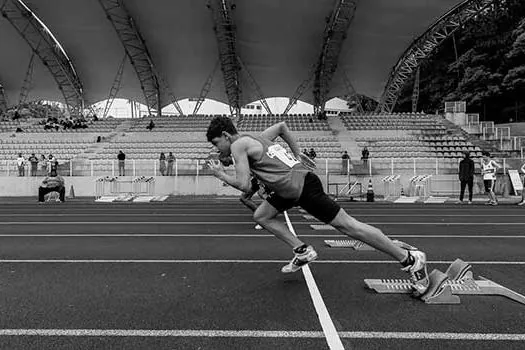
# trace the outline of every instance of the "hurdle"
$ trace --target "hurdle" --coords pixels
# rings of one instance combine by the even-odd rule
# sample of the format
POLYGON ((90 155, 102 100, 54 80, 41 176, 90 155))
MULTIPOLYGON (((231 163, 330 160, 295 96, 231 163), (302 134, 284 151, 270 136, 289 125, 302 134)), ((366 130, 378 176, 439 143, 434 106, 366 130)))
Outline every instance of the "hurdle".
POLYGON ((401 192, 400 175, 390 175, 383 178, 382 179, 384 190, 384 200, 387 201, 391 199, 392 198, 396 198, 400 196, 401 192))

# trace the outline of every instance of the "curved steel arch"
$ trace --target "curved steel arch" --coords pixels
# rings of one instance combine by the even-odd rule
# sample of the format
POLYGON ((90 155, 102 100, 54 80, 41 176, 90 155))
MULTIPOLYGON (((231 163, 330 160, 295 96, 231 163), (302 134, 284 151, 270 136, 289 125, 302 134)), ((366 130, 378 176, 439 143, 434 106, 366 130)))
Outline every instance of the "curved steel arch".
POLYGON ((163 103, 162 98, 162 89, 170 96, 175 107, 182 116, 182 110, 168 87, 156 69, 146 44, 134 20, 125 6, 123 0, 98 0, 105 13, 107 18, 111 23, 115 30, 138 77, 145 99, 149 114, 155 109, 160 116, 163 103))
POLYGON ((426 59, 437 47, 463 25, 470 20, 495 3, 497 0, 465 0, 441 17, 420 36, 413 41, 408 48, 404 51, 391 71, 376 112, 391 113, 395 106, 401 90, 405 83, 411 76, 417 68, 422 60, 426 59))
POLYGON ((20 0, 5 0, 0 11, 3 17, 7 19, 19 33, 38 57, 51 73, 64 97, 66 105, 70 114, 78 114, 82 112, 84 107, 83 88, 80 80, 72 63, 64 50, 58 41, 40 19, 20 0))
POLYGON ((315 72, 313 88, 314 105, 315 113, 318 113, 323 110, 328 95, 330 91, 333 76, 337 69, 340 54, 350 26, 354 17, 357 6, 358 0, 337 0, 337 1, 328 21, 325 28, 322 49, 320 53, 315 72))
POLYGON ((5 94, 4 88, 2 84, 0 82, 0 115, 1 117, 3 113, 7 112, 8 107, 7 98, 5 94))

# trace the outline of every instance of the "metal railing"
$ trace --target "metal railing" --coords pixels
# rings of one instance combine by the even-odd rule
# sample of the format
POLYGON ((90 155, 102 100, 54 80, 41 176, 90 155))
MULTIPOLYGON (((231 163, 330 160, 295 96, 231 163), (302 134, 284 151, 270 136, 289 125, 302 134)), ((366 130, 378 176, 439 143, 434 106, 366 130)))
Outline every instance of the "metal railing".
MULTIPOLYGON (((123 168, 119 166, 119 160, 72 160, 59 163, 58 172, 61 176, 189 176, 207 176, 212 174, 206 166, 206 160, 200 159, 178 159, 170 164, 166 162, 165 166, 161 168, 159 160, 125 160, 123 168)), ((347 161, 340 159, 316 159, 317 168, 315 172, 319 175, 333 174, 365 176, 382 175, 414 175, 427 174, 438 175, 457 174, 460 160, 443 158, 371 158, 366 161, 347 161)), ((0 161, 0 176, 47 176, 48 168, 42 169, 39 163, 36 168, 36 172, 32 173, 32 166, 26 162, 23 168, 23 172, 20 172, 16 159, 0 161)), ((507 169, 520 169, 525 160, 521 158, 508 158, 494 159, 504 167, 497 172, 505 175, 507 169)), ((474 160, 476 167, 476 173, 480 173, 480 160, 474 160)))

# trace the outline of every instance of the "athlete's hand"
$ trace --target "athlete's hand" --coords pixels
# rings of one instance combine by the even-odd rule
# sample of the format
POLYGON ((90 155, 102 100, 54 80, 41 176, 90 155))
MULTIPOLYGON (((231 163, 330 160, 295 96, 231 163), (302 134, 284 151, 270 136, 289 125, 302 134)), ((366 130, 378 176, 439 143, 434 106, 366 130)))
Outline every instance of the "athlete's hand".
POLYGON ((215 177, 219 177, 220 174, 224 173, 224 170, 222 165, 220 161, 218 160, 211 160, 207 161, 208 168, 210 169, 215 177))
POLYGON ((312 171, 316 169, 316 165, 315 161, 310 158, 309 157, 309 156, 303 153, 300 153, 299 156, 299 160, 302 164, 304 166, 310 170, 312 171))

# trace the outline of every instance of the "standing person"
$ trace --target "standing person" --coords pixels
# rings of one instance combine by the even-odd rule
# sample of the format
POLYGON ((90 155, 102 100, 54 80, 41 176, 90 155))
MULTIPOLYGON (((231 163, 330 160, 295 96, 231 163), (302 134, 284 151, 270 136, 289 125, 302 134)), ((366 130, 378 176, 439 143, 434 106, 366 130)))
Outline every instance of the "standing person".
POLYGON ((239 135, 231 119, 220 115, 212 120, 207 131, 207 139, 223 154, 233 156, 236 175, 227 175, 219 161, 209 161, 208 165, 216 177, 243 192, 247 192, 251 190, 250 177, 251 173, 272 192, 259 206, 254 213, 254 220, 293 249, 294 258, 280 270, 284 273, 295 272, 318 257, 312 246, 306 244, 290 231, 285 224, 277 219, 278 214, 298 205, 318 219, 329 224, 344 234, 367 244, 399 261, 403 270, 409 273, 415 295, 419 296, 425 293, 429 285, 426 263, 426 254, 418 250, 411 251, 403 249, 395 244, 377 228, 358 221, 353 218, 324 192, 321 181, 313 172, 309 171, 306 165, 312 163, 301 152, 287 125, 283 122, 273 125, 257 136, 239 135), (273 141, 280 136, 289 146, 294 154, 289 154, 284 147, 273 141))
POLYGON ((174 175, 173 170, 174 163, 175 161, 175 157, 172 152, 169 152, 169 154, 167 158, 167 176, 172 176, 174 175))
POLYGON ((489 205, 494 205, 494 206, 498 205, 496 196, 494 190, 496 179, 496 172, 498 168, 501 168, 501 165, 499 164, 490 157, 490 153, 486 151, 482 152, 483 157, 481 161, 481 169, 483 177, 485 190, 488 196, 489 200, 486 204, 489 205))
POLYGON ((35 153, 32 153, 32 154, 29 159, 28 159, 31 165, 31 176, 33 177, 37 176, 37 172, 39 160, 38 159, 35 155, 35 153))
POLYGON ((49 154, 47 165, 48 165, 47 172, 48 176, 53 170, 57 171, 58 166, 58 162, 55 157, 51 154, 49 154))
POLYGON ((25 159, 22 155, 22 153, 19 153, 17 160, 18 174, 19 177, 24 177, 25 175, 25 159))
POLYGON ((166 174, 166 157, 164 153, 162 152, 160 153, 159 162, 159 170, 162 176, 165 176, 166 174))
POLYGON ((365 146, 362 151, 362 156, 363 164, 366 165, 368 161, 369 156, 369 152, 366 146, 365 146))
MULTIPOLYGON (((525 188, 522 191, 522 199, 520 203, 517 204, 520 206, 521 206, 525 205, 525 188)), ((525 174, 525 162, 520 169, 523 174, 525 174)), ((524 187, 525 187, 525 175, 523 179, 524 187)))
POLYGON ((346 150, 345 150, 342 156, 342 174, 344 175, 348 175, 348 171, 349 167, 350 157, 348 154, 346 150))
POLYGON ((462 205, 466 186, 468 186, 469 194, 469 199, 468 203, 472 205, 473 187, 474 174, 475 166, 474 161, 470 158, 470 154, 467 150, 464 153, 464 158, 459 164, 459 178, 461 185, 459 201, 457 203, 462 205))
POLYGON ((47 171, 47 160, 45 155, 43 154, 41 154, 40 161, 41 172, 42 174, 40 175, 46 175, 47 171))
POLYGON ((122 152, 124 151, 120 150, 117 156, 118 161, 119 175, 120 176, 125 176, 125 163, 126 155, 122 152))

